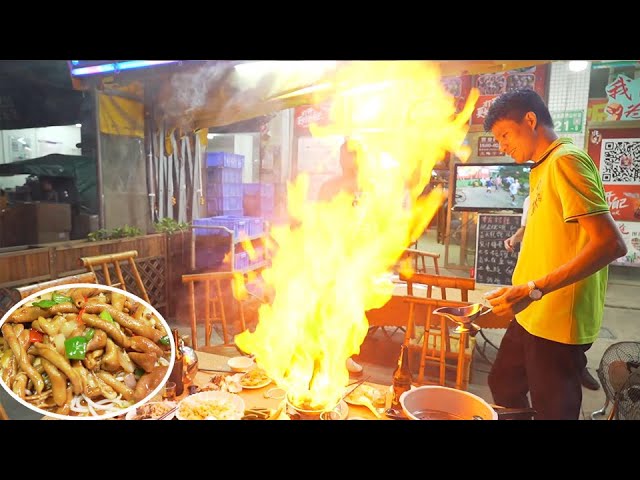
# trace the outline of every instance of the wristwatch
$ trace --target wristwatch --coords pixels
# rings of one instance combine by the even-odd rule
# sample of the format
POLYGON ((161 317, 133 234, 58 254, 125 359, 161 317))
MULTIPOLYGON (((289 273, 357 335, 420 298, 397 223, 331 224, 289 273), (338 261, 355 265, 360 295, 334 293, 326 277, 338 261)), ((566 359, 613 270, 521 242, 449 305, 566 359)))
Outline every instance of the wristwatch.
POLYGON ((535 285, 534 281, 529 281, 527 284, 529 288, 529 297, 533 300, 538 300, 542 298, 543 294, 543 292, 535 285))

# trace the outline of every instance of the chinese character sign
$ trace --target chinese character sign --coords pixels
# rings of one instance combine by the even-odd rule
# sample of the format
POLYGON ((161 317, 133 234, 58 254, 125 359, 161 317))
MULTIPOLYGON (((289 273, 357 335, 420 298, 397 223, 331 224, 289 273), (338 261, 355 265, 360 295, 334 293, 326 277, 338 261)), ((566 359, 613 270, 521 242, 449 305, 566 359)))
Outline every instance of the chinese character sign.
POLYGON ((617 221, 616 223, 627 247, 627 254, 623 257, 621 257, 612 263, 615 265, 636 266, 636 267, 640 266, 640 222, 623 222, 617 221))
POLYGON ((608 101, 607 106, 605 110, 608 116, 607 120, 617 121, 624 120, 636 120, 640 119, 640 78, 634 79, 620 73, 615 80, 608 85, 605 89, 608 101))

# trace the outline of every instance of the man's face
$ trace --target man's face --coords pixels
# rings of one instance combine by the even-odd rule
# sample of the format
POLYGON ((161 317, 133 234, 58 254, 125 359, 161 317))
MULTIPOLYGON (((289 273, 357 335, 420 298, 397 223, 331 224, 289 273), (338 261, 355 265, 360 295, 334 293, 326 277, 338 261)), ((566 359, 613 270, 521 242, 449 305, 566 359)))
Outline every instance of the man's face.
POLYGON ((516 163, 524 163, 532 159, 534 150, 535 132, 534 128, 526 118, 519 123, 509 119, 502 119, 497 121, 492 128, 492 132, 499 144, 500 150, 514 159, 516 163))

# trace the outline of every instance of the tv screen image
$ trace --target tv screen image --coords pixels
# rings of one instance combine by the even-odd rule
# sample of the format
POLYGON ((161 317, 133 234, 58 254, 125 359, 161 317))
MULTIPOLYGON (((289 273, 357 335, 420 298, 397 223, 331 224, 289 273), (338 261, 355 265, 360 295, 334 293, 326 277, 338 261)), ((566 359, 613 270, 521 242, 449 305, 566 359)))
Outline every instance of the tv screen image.
POLYGON ((513 163, 503 163, 499 164, 455 164, 454 169, 453 209, 457 211, 476 211, 480 212, 497 211, 503 211, 522 212, 524 200, 529 193, 529 177, 532 163, 519 164, 513 163))

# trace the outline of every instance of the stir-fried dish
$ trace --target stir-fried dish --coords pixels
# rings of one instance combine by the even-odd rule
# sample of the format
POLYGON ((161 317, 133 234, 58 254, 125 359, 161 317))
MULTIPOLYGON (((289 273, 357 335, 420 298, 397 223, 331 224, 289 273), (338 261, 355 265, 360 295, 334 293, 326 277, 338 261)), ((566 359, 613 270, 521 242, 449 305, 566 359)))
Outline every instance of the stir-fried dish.
POLYGON ((171 355, 170 341, 165 327, 152 311, 126 294, 96 287, 63 289, 43 294, 14 311, 1 327, 0 348, 0 369, 2 381, 14 394, 35 407, 45 411, 67 416, 95 416, 110 415, 145 399, 163 380, 167 372, 171 355))

